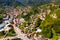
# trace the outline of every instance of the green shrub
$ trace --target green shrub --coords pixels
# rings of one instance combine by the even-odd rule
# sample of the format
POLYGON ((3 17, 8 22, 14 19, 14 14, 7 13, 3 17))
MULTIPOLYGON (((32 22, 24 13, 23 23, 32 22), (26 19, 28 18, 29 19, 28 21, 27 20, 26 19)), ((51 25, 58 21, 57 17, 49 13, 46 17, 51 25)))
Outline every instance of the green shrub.
POLYGON ((16 35, 14 29, 11 29, 7 34, 7 36, 15 36, 16 35))

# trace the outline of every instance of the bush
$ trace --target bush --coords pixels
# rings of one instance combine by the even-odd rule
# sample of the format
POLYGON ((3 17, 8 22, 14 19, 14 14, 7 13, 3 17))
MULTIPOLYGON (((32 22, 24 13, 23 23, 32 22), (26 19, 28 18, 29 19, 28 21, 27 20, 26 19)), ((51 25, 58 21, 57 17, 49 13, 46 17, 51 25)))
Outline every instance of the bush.
POLYGON ((56 13, 57 17, 60 18, 60 8, 59 8, 55 10, 54 9, 54 13, 56 13))
POLYGON ((0 31, 0 38, 4 37, 5 34, 3 30, 1 33, 0 31))
POLYGON ((49 26, 45 27, 44 27, 42 31, 42 35, 47 38, 52 38, 52 34, 51 27, 49 26))
POLYGON ((14 29, 11 29, 7 34, 7 36, 15 36, 16 35, 14 29))
POLYGON ((1 8, 0 9, 0 20, 1 20, 5 17, 2 15, 6 14, 6 10, 5 10, 1 8))
POLYGON ((42 21, 40 18, 37 18, 36 23, 36 25, 34 26, 39 27, 42 21))
POLYGON ((54 23, 53 28, 55 31, 55 32, 60 34, 60 20, 57 19, 54 23))
POLYGON ((14 38, 16 39, 11 39, 14 40, 23 40, 20 38, 14 38))

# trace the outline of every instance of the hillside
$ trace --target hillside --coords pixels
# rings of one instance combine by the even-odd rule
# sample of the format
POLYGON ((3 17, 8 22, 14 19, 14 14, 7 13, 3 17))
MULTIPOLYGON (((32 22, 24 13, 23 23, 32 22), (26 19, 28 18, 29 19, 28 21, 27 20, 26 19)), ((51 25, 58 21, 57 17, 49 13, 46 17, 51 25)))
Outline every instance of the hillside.
POLYGON ((23 4, 28 5, 40 5, 51 2, 51 0, 42 0, 44 1, 40 0, 17 0, 23 4))
POLYGON ((44 1, 40 0, 0 0, 0 6, 14 6, 14 7, 18 5, 20 5, 25 6, 23 5, 27 6, 25 5, 31 5, 36 6, 34 5, 39 5, 51 2, 51 0, 42 0, 44 1))
POLYGON ((40 0, 0 0, 0 6, 14 6, 14 7, 18 5, 22 6, 33 5, 33 6, 40 5, 52 2, 54 2, 58 4, 60 4, 60 0, 42 0, 44 1, 40 0))
POLYGON ((14 7, 18 5, 24 5, 18 1, 14 0, 0 0, 0 6, 3 6, 1 7, 6 6, 14 6, 14 7))

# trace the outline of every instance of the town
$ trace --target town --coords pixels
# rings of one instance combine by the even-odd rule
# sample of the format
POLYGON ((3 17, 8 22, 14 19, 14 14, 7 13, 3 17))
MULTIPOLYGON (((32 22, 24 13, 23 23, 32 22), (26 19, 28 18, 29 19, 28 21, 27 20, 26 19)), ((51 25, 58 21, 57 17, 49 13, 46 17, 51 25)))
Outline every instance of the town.
POLYGON ((35 6, 30 6, 22 7, 18 6, 15 8, 7 7, 6 5, 4 8, 0 8, 0 17, 1 15, 0 20, 1 18, 0 23, 0 40, 60 40, 60 27, 59 29, 60 25, 60 5, 54 4, 55 3, 51 3, 47 4, 39 6, 33 7, 35 6))

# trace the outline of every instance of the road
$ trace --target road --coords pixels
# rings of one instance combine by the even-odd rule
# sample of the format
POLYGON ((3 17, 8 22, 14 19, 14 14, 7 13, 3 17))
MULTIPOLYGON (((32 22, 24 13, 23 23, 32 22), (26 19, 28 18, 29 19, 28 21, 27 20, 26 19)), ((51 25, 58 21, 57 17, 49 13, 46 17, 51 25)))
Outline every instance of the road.
POLYGON ((17 35, 13 37, 11 37, 1 38, 0 40, 5 40, 9 39, 20 38, 23 40, 32 40, 28 38, 24 35, 26 34, 21 33, 21 31, 18 27, 14 27, 14 29, 17 35))
POLYGON ((24 40, 32 40, 30 39, 24 36, 26 35, 20 32, 22 31, 17 27, 14 27, 15 31, 17 35, 17 37, 18 37, 24 40))

